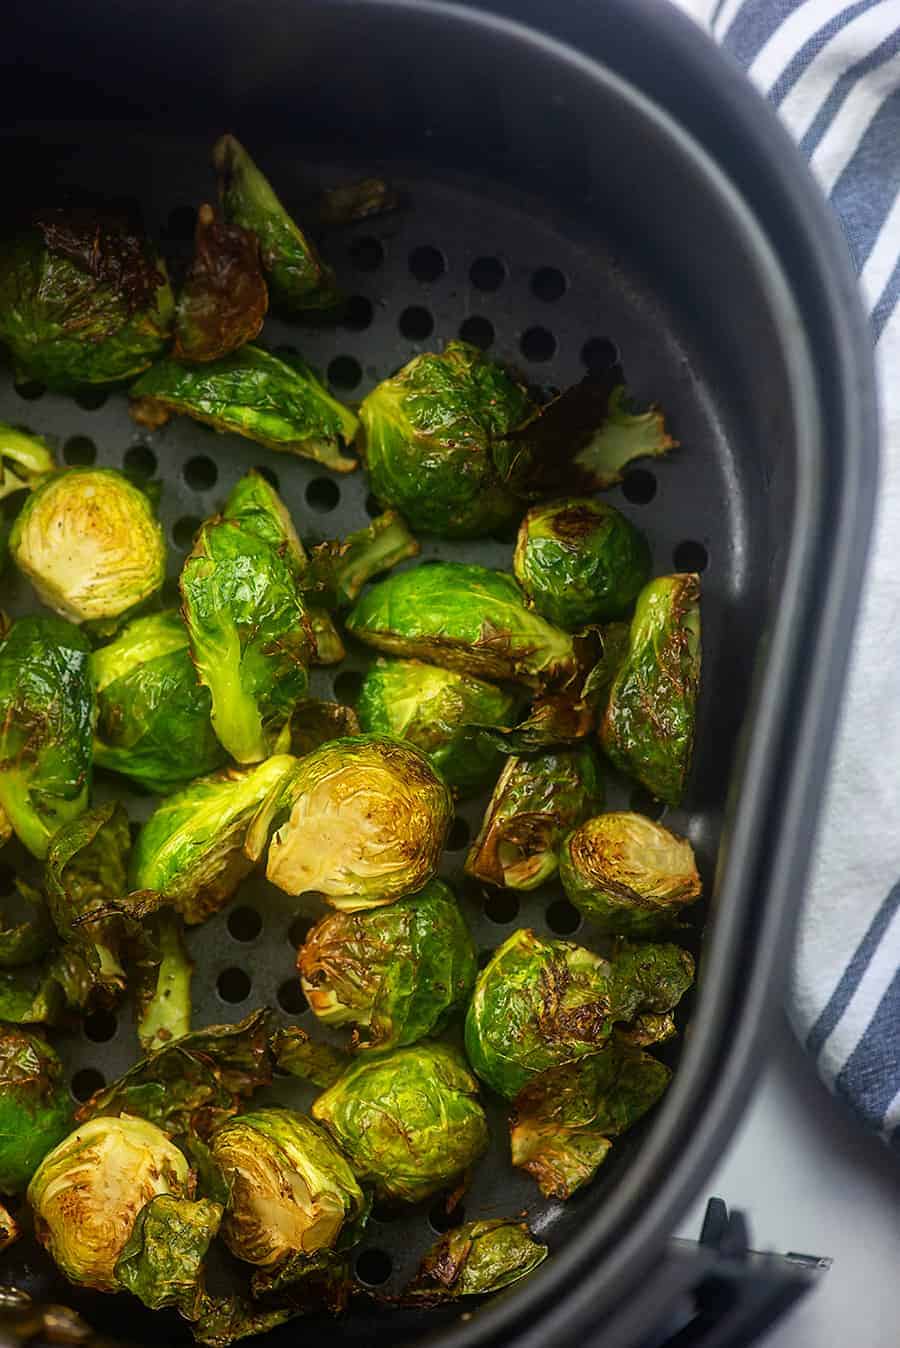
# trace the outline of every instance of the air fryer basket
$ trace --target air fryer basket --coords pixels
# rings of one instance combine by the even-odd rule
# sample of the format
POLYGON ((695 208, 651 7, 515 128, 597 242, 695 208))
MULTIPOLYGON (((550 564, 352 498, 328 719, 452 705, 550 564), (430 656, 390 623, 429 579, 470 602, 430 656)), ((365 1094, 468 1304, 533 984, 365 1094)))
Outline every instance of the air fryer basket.
MULTIPOLYGON (((660 401, 682 446, 669 460, 639 465, 609 497, 650 536, 656 571, 702 570, 704 667, 695 765, 685 809, 667 811, 665 823, 694 841, 710 898, 699 989, 688 1032, 671 1050, 676 1082, 651 1120, 617 1144, 595 1183, 566 1205, 547 1201, 508 1165, 504 1108, 490 1103, 494 1141, 462 1203, 468 1216, 522 1212, 556 1255, 529 1283, 463 1323, 458 1311, 383 1314, 365 1303, 339 1325, 288 1326, 271 1339, 327 1332, 333 1341, 399 1344, 436 1332, 441 1343, 556 1342, 602 1321, 653 1265, 678 1213, 710 1168, 752 1081, 768 1014, 775 1006, 832 725, 870 516, 874 458, 869 361, 847 264, 830 224, 773 119, 685 21, 650 1, 609 0, 601 7, 509 1, 508 12, 543 29, 543 36, 475 9, 410 0, 333 0, 154 7, 131 0, 111 16, 106 6, 36 3, 14 17, 6 45, 18 64, 3 77, 0 168, 6 188, 48 199, 74 189, 140 203, 147 226, 174 259, 190 254, 193 209, 213 191, 208 149, 223 128, 243 138, 288 203, 300 207, 320 186, 381 172, 402 192, 399 211, 327 233, 322 246, 352 300, 341 324, 266 322, 265 341, 298 349, 327 375, 337 395, 353 401, 414 354, 461 334, 550 391, 620 357, 635 399, 660 401), (15 125, 24 107, 39 107, 45 122, 15 125)), ((305 540, 333 537, 363 524, 372 510, 362 472, 343 477, 179 418, 154 434, 133 425, 122 393, 74 400, 15 385, 0 369, 0 417, 58 438, 65 462, 106 464, 163 481, 161 515, 170 541, 169 598, 194 529, 248 467, 259 466, 277 483, 305 540)), ((191 933, 196 1025, 234 1019, 260 1003, 309 1028, 294 972, 294 945, 311 911, 252 877, 225 911, 191 933)), ((485 952, 519 925, 591 941, 555 885, 521 897, 462 885, 466 915, 485 952)), ((444 1223, 435 1203, 398 1218, 376 1211, 357 1260, 360 1279, 396 1292, 444 1223)), ((82 1096, 134 1059, 134 1030, 127 1014, 96 1018, 62 1044, 75 1091, 82 1096)), ((93 1323, 143 1342, 173 1341, 184 1332, 176 1319, 143 1318, 130 1300, 80 1297, 93 1323)), ((423 539, 423 555, 509 566, 509 538, 459 544, 423 539)), ((314 671, 313 692, 350 700, 368 655, 356 647, 338 669, 314 671)), ((460 806, 443 871, 456 880, 485 801, 460 806)), ((7 573, 3 607, 19 613, 35 602, 28 586, 7 573)), ((266 1095, 304 1108, 313 1093, 283 1078, 266 1095)), ((47 1266, 28 1252, 22 1274, 38 1292, 50 1287, 47 1266)), ((607 794, 612 809, 635 799, 623 782, 607 794)), ((146 817, 151 800, 125 795, 132 818, 146 817)))

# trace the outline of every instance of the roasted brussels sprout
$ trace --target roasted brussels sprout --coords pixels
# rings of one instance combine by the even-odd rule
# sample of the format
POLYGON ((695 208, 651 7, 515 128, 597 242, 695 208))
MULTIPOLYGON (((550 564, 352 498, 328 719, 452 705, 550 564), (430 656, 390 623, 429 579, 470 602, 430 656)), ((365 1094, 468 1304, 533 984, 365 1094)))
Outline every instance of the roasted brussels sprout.
POLYGON ((273 296, 280 306, 292 311, 332 308, 339 300, 332 270, 322 261, 314 246, 290 217, 269 183, 241 144, 230 134, 218 139, 213 150, 213 162, 219 178, 222 205, 227 220, 255 233, 259 240, 262 260, 273 296))
POLYGON ((189 1320, 198 1318, 205 1292, 203 1264, 210 1245, 219 1229, 223 1213, 222 1205, 203 1198, 194 1200, 163 1193, 150 1199, 137 1215, 134 1225, 116 1261, 114 1272, 119 1287, 135 1295, 152 1310, 174 1306, 189 1320))
POLYGON ((533 754, 546 750, 573 747, 586 740, 595 728, 595 718, 592 706, 582 698, 571 692, 542 694, 535 699, 526 718, 512 727, 481 725, 477 727, 482 739, 500 750, 504 755, 533 754))
POLYGON ((94 735, 94 762, 99 766, 123 774, 154 793, 165 794, 223 764, 227 755, 211 727, 211 701, 208 688, 199 684, 190 654, 187 630, 178 613, 172 610, 131 620, 114 641, 93 652, 91 666, 97 697, 97 717, 94 735))
POLYGON ((418 894, 369 912, 329 914, 314 925, 298 955, 298 967, 309 1006, 320 1020, 333 1025, 354 1024, 353 1046, 362 1049, 387 1049, 407 1045, 440 1030, 453 1011, 469 998, 477 968, 473 942, 452 891, 442 882, 434 879, 418 894))
POLYGON ((292 712, 290 722, 290 751, 298 758, 306 755, 331 740, 360 735, 360 725, 355 711, 350 707, 334 702, 312 698, 298 700, 292 712))
POLYGON ((515 717, 519 701, 515 694, 474 677, 411 660, 379 658, 366 674, 357 701, 357 710, 364 732, 388 734, 412 743, 427 754, 448 785, 460 794, 475 794, 495 777, 502 761, 502 754, 485 741, 473 725, 508 725, 515 717))
POLYGON ((94 704, 87 639, 76 627, 56 617, 29 616, 18 619, 0 641, 0 807, 23 843, 36 857, 44 858, 51 837, 62 824, 77 817, 87 807, 91 778, 91 741, 94 704))
POLYGON ((240 523, 242 528, 282 552, 299 574, 307 566, 307 556, 286 506, 275 488, 256 470, 251 470, 237 481, 228 496, 222 514, 224 518, 240 523))
POLYGON ((566 838, 560 854, 560 876, 568 898, 582 913, 606 932, 641 937, 655 934, 676 922, 681 910, 700 896, 701 884, 690 843, 660 825, 634 812, 613 812, 587 820, 566 838))
POLYGON ((254 821, 244 849, 253 861, 262 856, 271 829, 266 875, 277 886, 293 896, 311 890, 321 892, 332 906, 352 911, 379 906, 421 889, 435 872, 452 816, 451 794, 424 755, 410 746, 382 736, 360 736, 330 741, 300 760, 276 783, 254 821))
POLYGON ((572 684, 580 676, 580 662, 573 637, 552 626, 526 607, 520 590, 510 575, 475 565, 453 562, 437 562, 393 575, 375 585, 357 601, 345 624, 354 637, 387 653, 411 657, 480 677, 516 681, 531 686, 572 684))
POLYGON ((665 1013, 674 1008, 693 980, 693 961, 688 953, 673 945, 650 945, 625 949, 611 961, 571 942, 540 939, 532 930, 519 929, 500 946, 478 978, 466 1021, 465 1038, 467 1056, 477 1075, 500 1094, 512 1100, 531 1080, 546 1070, 581 1060, 606 1048, 616 1022, 630 1022, 643 1012, 665 1013))
POLYGON ((0 499, 20 490, 36 488, 56 467, 53 454, 42 438, 0 422, 0 499))
POLYGON ((142 1119, 125 1116, 117 1118, 99 1118, 80 1125, 44 1158, 30 1182, 27 1197, 33 1211, 36 1236, 71 1282, 104 1291, 118 1290, 115 1266, 142 1207, 157 1194, 171 1194, 176 1197, 190 1197, 191 1177, 188 1161, 157 1126, 142 1119))
POLYGON ((377 1196, 415 1202, 459 1180, 484 1151, 488 1140, 487 1120, 477 1097, 477 1084, 456 1050, 442 1043, 421 1044, 357 1062, 313 1103, 312 1116, 322 1122, 345 1151, 359 1180, 373 1185, 377 1196))
POLYGON ((612 763, 665 803, 676 806, 681 800, 692 754, 696 704, 700 675, 701 652, 700 641, 699 577, 692 574, 679 574, 652 580, 640 594, 631 625, 628 650, 612 684, 609 699, 600 730, 601 745, 612 763))
POLYGON ((40 1036, 16 1027, 0 1023, 0 1194, 23 1192, 42 1159, 70 1130, 72 1125, 71 1106, 67 1086, 63 1079, 63 1067, 54 1050, 40 1036))
POLYGON ((301 1114, 283 1108, 270 1108, 239 1115, 223 1124, 212 1137, 212 1154, 232 1191, 223 1227, 223 1239, 236 1257, 271 1271, 285 1265, 297 1251, 309 1255, 357 1240, 367 1214, 366 1200, 345 1157, 322 1128, 301 1114))
POLYGON ((258 239, 252 232, 235 225, 217 222, 213 206, 204 203, 198 211, 195 235, 195 254, 176 307, 174 357, 182 361, 205 363, 228 355, 256 337, 262 327, 268 305, 268 291, 261 271, 258 239))
POLYGON ((468 853, 464 870, 474 878, 498 886, 529 891, 550 879, 557 870, 560 846, 568 831, 603 804, 603 787, 596 756, 589 746, 578 749, 543 754, 530 758, 509 757, 497 782, 478 834, 468 853))
POLYGON ((512 1219, 498 1218, 466 1223, 452 1229, 438 1240, 426 1256, 413 1282, 404 1294, 402 1301, 415 1304, 434 1305, 463 1296, 493 1293, 509 1286, 528 1274, 546 1258, 548 1248, 534 1240, 525 1224, 512 1219))
POLYGON ((165 579, 166 549, 162 531, 148 496, 115 469, 72 468, 48 477, 26 501, 12 528, 9 546, 14 563, 31 581, 44 604, 76 623, 117 618, 138 605, 159 589, 165 579))
POLYGON ((524 388, 473 345, 452 340, 441 355, 429 353, 418 356, 367 395, 359 409, 364 435, 364 454, 373 493, 383 505, 398 507, 414 527, 447 537, 471 538, 491 534, 521 515, 522 503, 502 484, 491 457, 492 441, 520 423, 534 408, 524 388))
POLYGON ((353 603, 368 580, 419 553, 419 545, 400 516, 392 509, 373 519, 367 527, 353 532, 343 539, 324 542, 311 549, 307 565, 301 578, 301 586, 308 601, 330 610, 339 610, 353 603))
POLYGON ((83 385, 112 383, 135 376, 163 351, 173 318, 173 299, 164 264, 141 237, 121 222, 100 219, 86 212, 48 211, 36 219, 33 225, 0 250, 0 340, 8 347, 18 374, 64 392, 83 385))
POLYGON ((514 574, 534 609, 550 621, 568 630, 623 617, 650 575, 650 550, 644 537, 614 506, 589 498, 569 498, 531 507, 520 525, 513 561, 514 574))

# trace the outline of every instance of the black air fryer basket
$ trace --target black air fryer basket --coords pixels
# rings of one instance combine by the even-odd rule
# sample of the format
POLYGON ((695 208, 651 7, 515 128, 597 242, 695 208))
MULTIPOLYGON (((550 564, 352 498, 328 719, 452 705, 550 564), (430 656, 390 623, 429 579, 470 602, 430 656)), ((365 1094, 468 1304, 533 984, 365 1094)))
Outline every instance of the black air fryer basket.
MULTIPOLYGON (((0 162, 5 196, 53 197, 78 188, 140 205, 148 228, 176 260, 190 251, 193 209, 214 190, 208 154, 216 135, 231 129, 247 144, 288 204, 299 207, 322 186, 379 173, 402 191, 401 210, 326 234, 321 243, 351 301, 342 324, 266 322, 265 341, 297 348, 351 401, 417 352, 465 335, 545 388, 563 387, 621 357, 634 399, 660 402, 682 447, 667 460, 641 464, 609 498, 649 534, 656 572, 702 569, 704 666, 695 763, 685 808, 667 812, 666 824, 692 838, 710 895, 697 995, 673 1055, 675 1082, 648 1123, 617 1143, 595 1182, 566 1205, 547 1201, 508 1164, 503 1109, 492 1108, 494 1143, 463 1202, 468 1216, 523 1212, 554 1254, 532 1278, 477 1312, 382 1312, 364 1303, 340 1323, 294 1322, 272 1336, 273 1344, 326 1334, 332 1344, 540 1345, 631 1343, 658 1313, 663 1246, 727 1140, 752 1086, 778 1002, 834 725, 871 519, 876 463, 870 347, 845 249, 804 167, 764 104, 690 22, 656 0, 486 0, 490 7, 409 0, 200 0, 187 4, 31 2, 5 13, 0 162)), ((161 515, 170 540, 170 593, 194 529, 249 467, 273 473, 304 538, 336 536, 367 521, 367 484, 179 418, 154 434, 134 426, 123 395, 26 400, 0 368, 0 417, 60 438, 66 462, 121 466, 163 480, 161 515)), ((196 1025, 235 1019, 257 1004, 280 1006, 288 1023, 308 1024, 292 981, 298 913, 291 900, 251 878, 232 905, 193 933, 196 1025), (264 916, 258 935, 248 935, 232 911, 253 906, 264 916)), ((401 1220, 370 1222, 359 1271, 397 1291, 435 1236, 426 1205, 401 1220)), ((516 924, 570 936, 554 887, 518 899, 506 892, 466 909, 481 948, 496 946, 516 924)), ((176 1318, 142 1317, 136 1301, 80 1297, 76 1303, 106 1332, 152 1344, 187 1336, 176 1318)), ((71 1072, 116 1076, 135 1056, 134 1031, 126 1015, 105 1043, 74 1033, 63 1046, 71 1072)), ((424 539, 423 554, 509 566, 509 538, 466 545, 424 539)), ((316 670, 313 691, 346 699, 366 655, 356 650, 338 671, 316 670)), ((35 1294, 74 1299, 29 1251, 12 1266, 35 1294)), ((458 876, 482 801, 460 808, 444 870, 458 876)), ((15 613, 34 604, 27 585, 6 574, 3 606, 15 613)), ((276 1081, 270 1098, 305 1107, 312 1095, 296 1082, 276 1081)), ((133 795, 128 809, 141 819, 152 802, 133 795)))

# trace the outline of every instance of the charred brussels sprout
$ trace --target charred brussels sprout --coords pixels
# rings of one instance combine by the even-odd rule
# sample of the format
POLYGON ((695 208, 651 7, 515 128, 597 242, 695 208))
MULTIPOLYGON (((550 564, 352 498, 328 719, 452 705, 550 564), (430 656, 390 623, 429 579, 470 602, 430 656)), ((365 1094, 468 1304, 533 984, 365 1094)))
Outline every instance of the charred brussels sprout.
POLYGON ((531 507, 521 524, 513 560, 515 576, 535 610, 554 624, 569 630, 622 617, 634 601, 650 574, 650 550, 642 534, 611 505, 588 498, 572 498, 531 507))
POLYGON ((143 1206, 157 1194, 190 1197, 191 1177, 187 1160, 159 1128, 143 1119, 125 1117, 96 1119, 78 1127, 44 1158, 30 1182, 27 1196, 34 1214, 36 1235, 70 1282, 104 1291, 119 1290, 114 1268, 143 1206))
POLYGON ((404 1295, 404 1302, 435 1305, 464 1296, 494 1293, 516 1282, 541 1264, 548 1254, 548 1248, 534 1240, 525 1224, 511 1219, 497 1218, 466 1223, 451 1230, 435 1244, 426 1256, 413 1282, 404 1295))
POLYGON ((163 802, 140 830, 131 859, 131 878, 134 889, 158 891, 180 912, 188 923, 201 922, 225 902, 251 867, 243 852, 250 821, 267 795, 292 769, 296 761, 289 755, 274 756, 250 771, 228 770, 197 781, 163 802))
POLYGON ((631 625, 628 648, 613 683, 600 731, 601 744, 611 762, 665 803, 679 805, 692 755, 697 694, 699 685, 701 656, 700 639, 699 578, 691 573, 653 579, 641 592, 631 625))
POLYGON ((261 271, 258 240, 252 232, 216 221, 213 207, 205 203, 198 211, 195 239, 195 254, 177 305, 173 354, 179 360, 204 363, 226 356, 257 336, 262 326, 268 305, 268 291, 261 271))
POLYGON ((637 813, 615 812, 589 819, 567 837, 560 854, 560 874, 568 899, 587 917, 604 931, 638 937, 651 935, 675 923, 683 907, 695 901, 701 894, 701 884, 690 843, 637 813))
POLYGON ((203 1264, 210 1245, 219 1229, 223 1211, 222 1206, 207 1199, 194 1200, 160 1193, 148 1202, 141 1210, 115 1264, 115 1276, 119 1287, 132 1293, 151 1309, 174 1306, 188 1319, 198 1319, 204 1297, 203 1264))
POLYGON ((223 1237, 234 1256, 272 1272, 283 1266, 298 1252, 308 1255, 356 1240, 368 1213, 364 1196, 345 1157, 323 1129, 306 1117, 288 1109, 270 1107, 234 1117, 217 1130, 212 1139, 212 1154, 232 1192, 223 1227, 223 1237))
POLYGON ((369 733, 387 734, 412 743, 426 753, 449 786, 461 794, 475 794, 496 776, 503 756, 483 739, 472 724, 504 726, 513 721, 520 701, 513 693, 468 675, 410 660, 379 658, 366 674, 356 705, 362 728, 369 733))
POLYGON ((16 565, 29 578, 44 604, 75 623, 117 618, 147 599, 161 586, 165 577, 166 551, 162 530, 147 495, 115 469, 73 468, 50 476, 27 500, 15 522, 10 537, 10 551, 16 565))
POLYGON ((477 1084, 458 1053, 445 1044, 421 1044, 356 1063, 312 1104, 312 1111, 346 1152, 360 1181, 372 1184, 380 1197, 416 1202, 459 1180, 484 1151, 489 1138, 485 1115, 477 1097, 477 1084))
POLYGON ((550 879, 557 871, 559 851, 566 833, 603 804, 603 788, 596 756, 589 747, 526 758, 509 757, 497 782, 480 830, 468 854, 464 869, 472 877, 498 886, 521 890, 533 889, 550 879))
POLYGON ((77 817, 87 807, 91 775, 91 737, 94 699, 89 667, 89 645, 84 634, 60 618, 29 616, 17 620, 0 643, 0 806, 20 839, 35 856, 44 858, 51 837, 62 824, 77 817))
POLYGON ((355 1024, 354 1047, 364 1049, 388 1049, 407 1045, 440 1030, 454 1010, 466 1001, 474 983, 477 964, 473 942, 452 891, 438 879, 433 881, 420 893, 380 909, 357 913, 333 913, 318 921, 298 954, 298 966, 309 1005, 318 1018, 331 1025, 355 1024))
POLYGON ((362 736, 330 741, 297 762, 275 787, 257 815, 247 841, 247 854, 255 860, 262 855, 271 828, 275 830, 268 848, 267 878, 292 896, 311 890, 321 892, 332 906, 352 911, 386 904, 422 888, 435 872, 452 816, 452 802, 448 789, 420 751, 387 737, 362 736))
POLYGON ((441 355, 428 353, 416 357, 393 376, 380 384, 364 399, 359 411, 365 438, 365 458, 372 490, 381 503, 399 508, 414 527, 447 537, 473 538, 490 534, 520 516, 522 503, 502 484, 491 457, 491 442, 522 421, 534 409, 525 389, 472 345, 453 340, 441 355))
POLYGON ((440 666, 481 677, 515 681, 531 686, 571 684, 579 677, 580 663, 573 638, 528 609, 511 575, 476 565, 441 561, 394 575, 378 583, 359 599, 347 618, 347 629, 358 639, 385 652, 424 660, 440 666))
POLYGON ((92 653, 91 665, 97 696, 97 718, 94 736, 94 762, 99 766, 123 774, 149 790, 163 795, 223 764, 226 755, 210 724, 211 704, 209 689, 198 684, 190 653, 187 629, 176 611, 169 611, 132 620, 114 641, 92 653))
POLYGON ((56 467, 53 454, 42 438, 7 425, 0 422, 0 499, 20 490, 36 488, 56 467))
POLYGON ((70 1100, 61 1062, 52 1048, 36 1034, 8 1025, 0 1024, 0 1193, 16 1193, 24 1190, 42 1159, 70 1131, 72 1124, 70 1100))
POLYGON ((6 344, 21 375, 65 392, 83 385, 112 383, 130 378, 146 368, 162 351, 170 332, 174 305, 164 263, 152 253, 144 240, 119 222, 102 220, 84 213, 48 212, 0 251, 0 340, 6 344))

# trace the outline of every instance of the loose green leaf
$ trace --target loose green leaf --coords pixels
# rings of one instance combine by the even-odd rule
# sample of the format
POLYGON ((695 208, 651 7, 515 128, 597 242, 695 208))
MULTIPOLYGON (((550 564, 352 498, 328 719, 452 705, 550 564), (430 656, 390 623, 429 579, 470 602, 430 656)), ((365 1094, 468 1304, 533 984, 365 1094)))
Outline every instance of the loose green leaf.
POLYGON ((349 1055, 331 1045, 311 1040, 304 1030, 297 1026, 286 1026, 276 1031, 271 1042, 271 1046, 277 1066, 282 1070, 323 1089, 333 1084, 350 1064, 349 1055))
POLYGON ((332 610, 348 607, 355 601, 365 584, 377 575, 418 554, 421 548, 397 512, 391 510, 377 517, 366 527, 352 533, 343 539, 323 543, 312 549, 300 584, 308 601, 332 610))
POLYGON ((34 917, 10 927, 0 927, 0 969, 13 969, 35 962, 47 953, 54 941, 55 932, 53 924, 40 893, 21 881, 17 881, 18 891, 33 905, 34 917))
POLYGON ((535 1241, 526 1224, 512 1219, 500 1218, 466 1223, 451 1230, 439 1239, 427 1254, 414 1280, 402 1297, 403 1304, 438 1305, 464 1296, 494 1293, 520 1280, 541 1264, 548 1254, 548 1247, 535 1241))
POLYGON ((204 204, 198 210, 195 238, 195 254, 177 304, 173 353, 177 359, 189 362, 206 363, 228 355, 256 337, 261 330, 268 305, 268 292, 261 270, 258 241, 254 233, 236 225, 217 222, 212 205, 204 204))
POLYGON ((316 204, 318 218, 323 225, 334 227, 352 223, 397 209, 400 204, 399 193, 383 180, 375 177, 370 177, 354 182, 340 185, 322 192, 316 204))
POLYGON ((139 969, 135 992, 138 1040, 144 1053, 148 1054, 189 1033, 192 1005, 190 989, 193 965, 185 950, 182 919, 171 908, 163 908, 148 918, 147 947, 139 969))
POLYGON ((40 437, 0 422, 0 500, 19 490, 36 488, 56 467, 54 455, 44 440, 40 437))
POLYGON ((71 1130, 72 1106, 62 1065, 55 1051, 38 1034, 12 1026, 0 1024, 0 1193, 23 1193, 42 1158, 71 1130))
POLYGON ((550 749, 574 746, 584 740, 595 728, 593 710, 586 702, 571 695, 551 693, 541 696, 534 702, 527 718, 511 728, 481 724, 475 726, 483 742, 489 742, 505 755, 523 755, 540 753, 550 749))
POLYGON ((221 1223, 223 1210, 221 1206, 206 1199, 194 1200, 161 1193, 149 1201, 138 1214, 131 1232, 115 1263, 115 1277, 120 1287, 136 1296, 151 1310, 174 1306, 189 1320, 196 1319, 200 1313, 204 1294, 203 1262, 221 1223))

